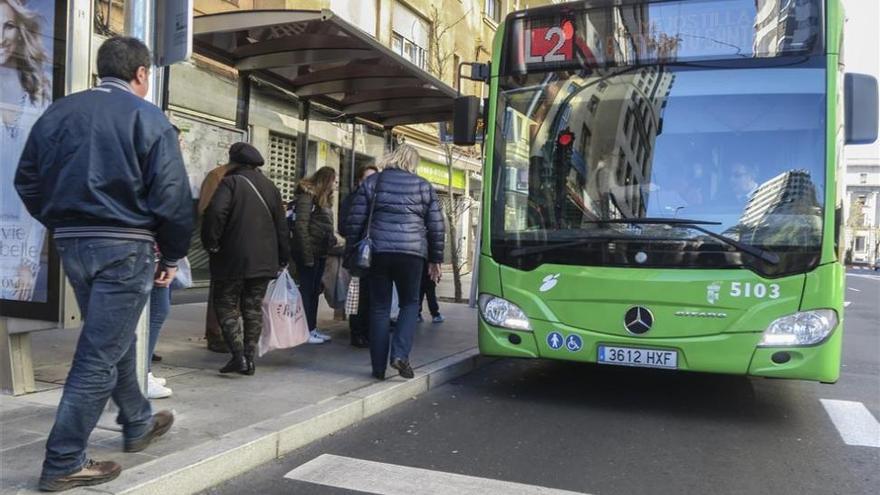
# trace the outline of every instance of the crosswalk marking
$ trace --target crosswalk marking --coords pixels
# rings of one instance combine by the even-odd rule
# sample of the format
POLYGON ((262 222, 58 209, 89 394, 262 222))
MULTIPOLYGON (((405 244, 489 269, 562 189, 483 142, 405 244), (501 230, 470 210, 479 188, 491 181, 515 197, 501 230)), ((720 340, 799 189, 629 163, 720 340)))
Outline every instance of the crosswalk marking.
POLYGON ((844 307, 849 307, 852 303, 853 302, 847 301, 844 302, 844 307))
POLYGON ((423 495, 446 495, 451 493, 462 495, 585 495, 578 492, 569 491, 430 470, 383 463, 327 454, 324 454, 286 474, 285 478, 339 488, 380 495, 409 495, 416 493, 423 495))
POLYGON ((845 443, 849 445, 880 448, 880 424, 866 407, 861 402, 821 399, 821 402, 845 443))
POLYGON ((861 292, 861 290, 859 289, 854 288, 850 287, 849 290, 857 292, 861 292))
POLYGON ((859 274, 855 274, 849 273, 845 276, 849 277, 862 278, 876 280, 880 280, 880 275, 859 274))

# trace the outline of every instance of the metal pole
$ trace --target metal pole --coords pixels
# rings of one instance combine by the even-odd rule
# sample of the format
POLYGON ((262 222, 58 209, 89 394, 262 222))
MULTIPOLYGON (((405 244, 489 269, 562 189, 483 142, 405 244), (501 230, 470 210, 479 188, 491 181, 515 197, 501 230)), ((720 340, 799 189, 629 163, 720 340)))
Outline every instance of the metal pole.
POLYGON ((298 172, 300 178, 306 177, 308 174, 307 168, 309 151, 310 104, 310 100, 302 100, 300 108, 299 118, 304 121, 304 131, 298 136, 297 143, 297 153, 296 155, 298 172))
POLYGON ((354 191, 357 186, 355 182, 356 182, 356 172, 355 168, 356 164, 356 124, 352 121, 351 128, 352 135, 351 144, 351 149, 350 182, 349 192, 354 191))
POLYGON ((250 104, 252 84, 252 80, 249 72, 245 71, 239 72, 236 113, 236 127, 247 132, 249 122, 250 104))
MULTIPOLYGON (((155 0, 126 0, 125 5, 125 31, 126 35, 140 39, 152 50, 154 49, 155 15, 156 9, 155 0)), ((137 323, 136 332, 136 350, 137 376, 143 393, 146 394, 147 388, 147 375, 151 356, 148 356, 149 308, 149 298, 137 323)), ((160 81, 162 81, 162 71, 152 66, 149 71, 149 91, 145 99, 162 108, 161 96, 162 92, 160 81)))

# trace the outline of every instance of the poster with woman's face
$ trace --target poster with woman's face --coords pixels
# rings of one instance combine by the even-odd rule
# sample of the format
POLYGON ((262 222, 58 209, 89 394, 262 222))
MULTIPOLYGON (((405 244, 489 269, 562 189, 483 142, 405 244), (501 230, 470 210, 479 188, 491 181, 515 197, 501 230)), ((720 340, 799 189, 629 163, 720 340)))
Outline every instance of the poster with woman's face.
POLYGON ((0 299, 15 301, 42 303, 48 302, 48 242, 45 229, 28 214, 14 187, 14 178, 20 156, 31 128, 52 101, 55 0, 0 0, 0 124, 0 211, 0 299))

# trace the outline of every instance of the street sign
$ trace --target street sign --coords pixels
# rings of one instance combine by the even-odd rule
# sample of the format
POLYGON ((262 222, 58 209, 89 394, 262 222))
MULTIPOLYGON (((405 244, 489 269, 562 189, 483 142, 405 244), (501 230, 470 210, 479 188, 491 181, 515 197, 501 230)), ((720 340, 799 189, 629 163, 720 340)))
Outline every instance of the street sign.
POLYGON ((162 67, 186 60, 192 55, 193 0, 156 0, 155 7, 155 30, 154 43, 155 65, 162 67))

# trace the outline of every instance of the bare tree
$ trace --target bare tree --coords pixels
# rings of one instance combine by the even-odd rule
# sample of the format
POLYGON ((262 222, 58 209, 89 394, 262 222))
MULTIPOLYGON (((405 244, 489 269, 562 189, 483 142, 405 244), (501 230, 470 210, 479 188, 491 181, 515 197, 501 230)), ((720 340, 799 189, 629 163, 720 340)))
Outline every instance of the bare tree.
MULTIPOLYGON (((447 172, 447 187, 448 197, 443 203, 443 208, 448 226, 449 238, 448 243, 453 272, 454 298, 455 302, 462 302, 462 270, 467 260, 466 248, 460 237, 459 224, 471 207, 470 198, 464 197, 456 200, 453 193, 455 163, 468 152, 456 148, 450 143, 441 143, 444 150, 447 172)), ((444 80, 449 73, 450 63, 454 56, 454 48, 446 43, 447 37, 451 34, 451 30, 466 18, 470 11, 464 14, 454 22, 448 23, 444 21, 440 11, 436 6, 432 6, 430 17, 431 22, 429 68, 439 79, 444 80)), ((452 77, 457 77, 457 68, 453 66, 452 77)))

